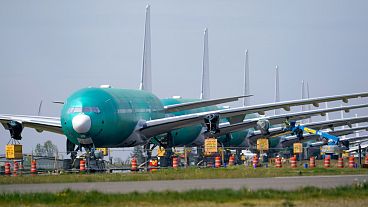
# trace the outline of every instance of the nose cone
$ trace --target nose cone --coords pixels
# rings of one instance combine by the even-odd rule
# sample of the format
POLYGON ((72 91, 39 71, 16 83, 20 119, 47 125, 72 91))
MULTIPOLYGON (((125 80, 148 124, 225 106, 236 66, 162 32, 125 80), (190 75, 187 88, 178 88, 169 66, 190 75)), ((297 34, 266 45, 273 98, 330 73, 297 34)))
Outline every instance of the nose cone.
POLYGON ((80 115, 76 115, 72 120, 72 125, 74 130, 78 133, 86 133, 90 130, 91 126, 91 121, 90 117, 84 114, 78 114, 80 115))

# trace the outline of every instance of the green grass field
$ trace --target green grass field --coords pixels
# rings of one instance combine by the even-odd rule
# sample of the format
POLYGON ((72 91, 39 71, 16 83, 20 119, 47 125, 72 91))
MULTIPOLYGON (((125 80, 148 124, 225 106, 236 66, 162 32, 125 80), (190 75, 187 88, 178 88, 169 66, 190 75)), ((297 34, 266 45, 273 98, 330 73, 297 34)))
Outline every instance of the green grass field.
POLYGON ((26 194, 12 193, 6 193, 0 194, 0 206, 174 206, 184 206, 188 207, 193 206, 335 206, 366 206, 368 202, 368 184, 364 183, 360 183, 352 186, 329 189, 323 189, 308 187, 293 191, 265 190, 251 191, 246 189, 238 190, 230 190, 226 189, 220 190, 195 190, 184 192, 174 192, 170 191, 162 192, 135 193, 121 194, 105 194, 94 191, 90 192, 79 192, 67 190, 57 193, 30 193, 26 194))
POLYGON ((235 166, 237 167, 232 167, 216 169, 212 168, 190 168, 174 170, 175 169, 166 169, 155 172, 116 173, 78 174, 66 174, 50 175, 46 174, 35 176, 30 176, 28 175, 13 177, 0 176, 0 184, 16 184, 39 183, 53 183, 96 182, 131 181, 167 180, 184 179, 205 179, 228 178, 256 178, 267 177, 290 176, 301 176, 324 175, 336 175, 359 174, 368 174, 368 169, 360 168, 355 169, 347 168, 340 169, 336 168, 329 168, 327 169, 320 167, 312 169, 298 168, 294 169, 288 168, 263 168, 263 167, 255 169, 242 166, 235 166))

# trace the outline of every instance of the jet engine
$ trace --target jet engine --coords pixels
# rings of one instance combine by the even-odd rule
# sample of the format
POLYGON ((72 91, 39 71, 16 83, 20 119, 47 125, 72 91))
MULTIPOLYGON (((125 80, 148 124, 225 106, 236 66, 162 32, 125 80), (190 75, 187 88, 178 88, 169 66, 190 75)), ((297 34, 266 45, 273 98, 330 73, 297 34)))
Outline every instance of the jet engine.
POLYGON ((210 114, 206 116, 205 115, 204 121, 207 128, 207 131, 205 132, 208 132, 212 134, 218 133, 220 131, 219 128, 219 115, 217 114, 210 114))
POLYGON ((257 124, 256 128, 261 131, 262 135, 267 135, 269 134, 270 122, 266 119, 262 119, 258 121, 257 120, 257 124))
POLYGON ((22 139, 21 134, 23 129, 23 125, 19 122, 15 121, 11 121, 7 123, 7 127, 10 133, 11 137, 12 138, 16 140, 20 140, 22 139))

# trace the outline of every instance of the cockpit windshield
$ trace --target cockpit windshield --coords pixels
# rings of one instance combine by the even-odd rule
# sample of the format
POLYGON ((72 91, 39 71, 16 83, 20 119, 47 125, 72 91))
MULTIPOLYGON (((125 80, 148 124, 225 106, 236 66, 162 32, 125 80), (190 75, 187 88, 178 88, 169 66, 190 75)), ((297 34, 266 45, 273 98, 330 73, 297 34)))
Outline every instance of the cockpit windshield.
POLYGON ((75 113, 90 113, 88 112, 100 113, 100 109, 97 107, 72 107, 68 109, 68 114, 75 113))

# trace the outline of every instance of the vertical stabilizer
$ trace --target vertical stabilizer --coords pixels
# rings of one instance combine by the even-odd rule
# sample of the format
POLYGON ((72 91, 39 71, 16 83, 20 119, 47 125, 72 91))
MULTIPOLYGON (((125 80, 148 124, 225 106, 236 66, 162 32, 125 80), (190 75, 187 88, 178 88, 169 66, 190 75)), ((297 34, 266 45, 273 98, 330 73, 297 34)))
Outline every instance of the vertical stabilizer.
MULTIPOLYGON (((344 110, 340 111, 341 115, 341 119, 344 119, 344 111, 342 111, 344 110)), ((340 137, 344 139, 347 137, 344 135, 342 136, 340 137)), ((342 126, 342 129, 345 129, 345 126, 342 126)), ((343 105, 340 106, 343 107, 343 105)))
POLYGON ((210 97, 210 90, 209 71, 209 60, 208 41, 208 30, 209 29, 205 28, 204 35, 204 41, 203 56, 202 75, 201 90, 200 99, 209 99, 210 97))
MULTIPOLYGON (((302 80, 301 87, 301 99, 305 99, 305 87, 304 80, 302 80)), ((301 111, 305 111, 305 107, 303 104, 301 107, 301 111)), ((303 123, 305 123, 305 120, 300 121, 303 123)))
MULTIPOLYGON (((310 97, 309 84, 308 80, 306 83, 307 95, 307 99, 311 98, 310 97)), ((308 119, 308 123, 311 123, 312 122, 312 118, 311 117, 308 119)), ((311 105, 309 105, 311 104, 307 105, 307 109, 310 110, 311 110, 311 105)))
MULTIPOLYGON (((245 59, 244 76, 244 95, 249 95, 250 93, 250 85, 249 80, 250 82, 249 73, 249 63, 248 50, 246 50, 245 53, 245 59)), ((249 106, 250 104, 250 97, 245 97, 243 101, 243 106, 249 106)))
POLYGON ((140 90, 149 91, 147 92, 152 92, 152 85, 151 64, 151 41, 150 20, 150 5, 147 5, 146 9, 145 30, 144 41, 143 62, 141 77, 140 90))
MULTIPOLYGON (((326 121, 330 121, 329 114, 330 113, 326 113, 326 121)), ((325 108, 328 109, 328 102, 325 102, 325 108)))
MULTIPOLYGON (((279 83, 279 69, 277 65, 276 64, 275 73, 275 102, 280 102, 280 98, 279 83)), ((275 115, 281 114, 280 113, 279 109, 275 109, 274 112, 275 115)))
MULTIPOLYGON (((358 130, 355 134, 356 137, 359 137, 360 135, 359 131, 358 130)), ((359 127, 359 123, 356 123, 355 127, 359 127)), ((358 114, 355 114, 355 118, 358 118, 358 114)))

